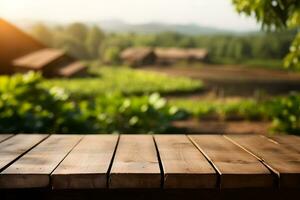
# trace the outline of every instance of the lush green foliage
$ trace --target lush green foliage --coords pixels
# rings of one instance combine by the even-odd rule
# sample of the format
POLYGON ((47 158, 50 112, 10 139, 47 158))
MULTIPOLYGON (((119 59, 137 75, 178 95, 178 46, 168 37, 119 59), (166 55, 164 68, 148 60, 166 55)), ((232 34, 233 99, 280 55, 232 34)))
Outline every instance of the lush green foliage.
POLYGON ((72 101, 69 96, 63 89, 56 87, 47 88, 43 86, 41 76, 33 73, 29 73, 25 75, 15 75, 11 77, 4 76, 0 78, 0 132, 23 132, 56 133, 113 133, 117 132, 126 133, 165 133, 170 127, 170 121, 184 117, 184 112, 180 111, 177 107, 171 106, 165 100, 155 93, 149 96, 133 97, 126 97, 116 94, 112 95, 106 94, 87 101, 72 101))
POLYGON ((275 132, 284 132, 288 133, 299 134, 300 130, 300 94, 292 94, 287 97, 278 97, 272 100, 259 101, 254 99, 244 99, 225 101, 205 101, 183 100, 173 100, 169 103, 163 98, 156 93, 150 95, 125 97, 120 94, 102 94, 87 100, 80 100, 72 101, 71 96, 62 89, 58 87, 45 87, 42 79, 40 75, 32 73, 24 75, 15 75, 11 77, 4 76, 0 77, 0 132, 24 132, 57 133, 164 133, 168 131, 172 128, 171 123, 174 120, 184 119, 190 113, 197 118, 205 120, 209 119, 220 120, 272 120, 275 132))
POLYGON ((300 37, 300 33, 298 33, 291 45, 289 54, 285 57, 284 62, 284 66, 287 68, 291 68, 297 71, 299 71, 300 69, 300 37))
MULTIPOLYGON (((17 75, 10 77, 4 76, 0 78, 0 128, 1 132, 7 131, 8 132, 32 132, 37 131, 41 132, 66 131, 66 124, 73 129, 77 130, 79 122, 86 121, 80 118, 79 112, 72 102, 66 102, 68 96, 62 89, 55 87, 49 89, 42 88, 39 84, 41 80, 41 76, 33 73, 30 73, 25 75, 17 75)), ((86 126, 86 124, 82 124, 81 126, 86 126)))
POLYGON ((82 59, 100 59, 103 63, 116 64, 120 64, 120 59, 119 55, 122 50, 128 47, 135 46, 166 47, 197 48, 207 48, 210 54, 210 62, 216 62, 223 60, 231 60, 231 63, 243 63, 244 60, 255 59, 282 59, 289 51, 289 45, 295 36, 295 31, 271 33, 256 33, 240 35, 228 34, 191 36, 170 32, 165 32, 157 34, 106 34, 96 27, 89 28, 83 24, 77 23, 63 27, 51 28, 41 24, 34 26, 31 33, 38 39, 50 46, 67 50, 72 55, 82 59))
POLYGON ((94 77, 79 78, 67 79, 50 79, 45 82, 47 86, 58 86, 63 88, 77 97, 88 97, 100 95, 108 93, 112 93, 119 92, 126 95, 139 94, 149 94, 155 92, 163 93, 184 92, 189 92, 197 90, 202 89, 203 85, 200 81, 192 80, 188 78, 178 77, 170 77, 166 75, 154 72, 148 72, 140 70, 136 70, 124 67, 101 67, 97 65, 90 71, 94 74, 94 77))
POLYGON ((272 111, 271 113, 273 118, 273 125, 275 130, 285 133, 300 134, 300 94, 294 93, 293 93, 286 97, 278 98, 273 102, 272 111))
POLYGON ((226 100, 228 101, 216 100, 211 101, 205 100, 201 100, 197 101, 193 100, 172 100, 171 102, 172 104, 184 109, 191 113, 196 117, 200 119, 204 119, 223 120, 266 120, 270 118, 269 112, 269 108, 267 103, 258 101, 254 99, 240 99, 238 100, 226 100))
POLYGON ((284 1, 280 0, 232 0, 235 5, 238 12, 242 12, 250 16, 255 16, 257 20, 262 23, 265 28, 284 28, 290 26, 298 26, 300 23, 300 11, 299 13, 300 6, 300 2, 297 0, 288 0, 284 1))
POLYGON ((120 95, 107 95, 102 97, 98 97, 93 105, 88 109, 92 111, 92 116, 98 121, 95 128, 99 131, 113 133, 111 132, 134 133, 164 133, 171 128, 170 121, 182 119, 186 117, 186 113, 174 106, 170 106, 165 99, 161 98, 158 93, 154 93, 148 96, 136 97, 130 97, 125 98, 120 95))
MULTIPOLYGON (((238 12, 243 13, 249 16, 256 16, 257 21, 261 22, 263 28, 271 30, 280 29, 285 29, 289 28, 296 29, 300 27, 300 0, 232 0, 235 5, 238 12)), ((300 69, 300 50, 299 46, 300 42, 300 33, 298 33, 293 42, 290 49, 290 53, 286 56, 284 64, 286 68, 300 69)))
POLYGON ((193 100, 171 100, 170 103, 176 106, 185 110, 193 116, 198 118, 201 120, 244 120, 257 121, 255 120, 264 121, 272 121, 272 128, 274 132, 296 134, 300 134, 300 93, 293 93, 285 97, 277 97, 273 99, 266 100, 246 99, 224 100, 212 100, 214 101, 201 100, 197 101, 193 100))

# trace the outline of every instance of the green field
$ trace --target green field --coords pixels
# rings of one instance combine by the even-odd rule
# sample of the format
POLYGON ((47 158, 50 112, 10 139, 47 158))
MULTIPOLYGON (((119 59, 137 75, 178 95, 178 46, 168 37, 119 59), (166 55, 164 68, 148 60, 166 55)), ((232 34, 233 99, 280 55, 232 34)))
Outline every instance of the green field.
POLYGON ((245 120, 256 121, 267 120, 270 118, 269 113, 269 104, 265 101, 259 101, 255 99, 251 98, 247 99, 231 99, 223 100, 219 99, 209 100, 200 100, 178 99, 170 100, 170 104, 178 107, 183 109, 192 114, 193 117, 200 119, 207 120, 207 119, 214 120, 245 120))
POLYGON ((45 86, 58 86, 63 88, 70 93, 76 97, 91 97, 100 95, 108 93, 121 93, 126 95, 143 94, 149 94, 154 92, 158 92, 162 94, 194 92, 203 88, 203 83, 200 81, 192 80, 188 78, 180 77, 172 77, 162 74, 154 72, 148 72, 140 70, 131 69, 126 67, 112 67, 99 66, 91 68, 90 72, 94 75, 90 77, 66 79, 50 79, 45 81, 45 86))

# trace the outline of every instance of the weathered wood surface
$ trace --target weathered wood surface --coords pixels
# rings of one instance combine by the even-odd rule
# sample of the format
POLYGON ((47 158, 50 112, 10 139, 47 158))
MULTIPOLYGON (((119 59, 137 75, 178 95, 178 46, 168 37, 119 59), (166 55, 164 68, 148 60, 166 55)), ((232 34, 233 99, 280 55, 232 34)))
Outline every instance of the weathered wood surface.
POLYGON ((198 151, 188 138, 184 135, 156 135, 155 139, 160 157, 164 173, 164 188, 215 188, 217 184, 217 175, 214 169, 199 150, 198 151))
POLYGON ((252 155, 247 152, 224 137, 220 135, 194 135, 190 137, 194 142, 198 148, 202 151, 215 167, 220 175, 220 188, 242 188, 273 187, 274 182, 274 178, 268 168, 263 165, 259 160, 252 155))
POLYGON ((107 184, 107 175, 109 168, 118 139, 118 135, 88 135, 83 138, 80 142, 69 154, 59 166, 55 170, 51 175, 52 181, 52 185, 54 189, 60 189, 79 188, 83 189, 94 188, 106 188, 107 184))
POLYGON ((111 171, 109 177, 109 187, 112 188, 159 188, 161 184, 161 174, 156 150, 153 138, 151 135, 121 135, 115 157, 113 162, 111 171))
POLYGON ((0 134, 0 142, 1 142, 13 136, 13 134, 0 134))
POLYGON ((280 144, 273 142, 269 139, 264 136, 254 135, 243 135, 237 136, 232 135, 230 136, 226 136, 256 156, 272 169, 274 173, 278 175, 280 179, 279 181, 280 187, 300 187, 300 153, 292 149, 280 144))
POLYGON ((32 147, 40 142, 48 136, 49 135, 38 135, 34 134, 26 135, 20 134, 6 140, 0 143, 0 170, 1 170, 5 167, 11 163, 27 151, 31 149, 32 147))
POLYGON ((268 138, 264 136, 242 135, 192 135, 188 136, 182 135, 88 135, 42 135, 34 134, 30 135, 18 134, 7 138, 0 142, 0 193, 6 189, 31 188, 45 189, 49 191, 60 189, 90 189, 113 190, 118 189, 125 190, 140 189, 161 191, 173 190, 210 190, 223 191, 228 190, 255 189, 259 188, 264 190, 300 188, 300 154, 299 150, 300 140, 298 136, 277 136, 268 138))
POLYGON ((294 149, 295 150, 299 152, 300 152, 300 137, 293 135, 279 135, 281 136, 276 136, 268 137, 278 143, 287 147, 288 148, 294 149))
MULTIPOLYGON (((7 168, 0 174, 0 187, 5 188, 29 188, 44 187, 48 187, 50 182, 50 174, 58 165, 64 158, 71 149, 78 143, 82 136, 56 135, 52 135, 46 140, 41 143, 7 168)), ((20 135, 23 140, 31 135, 25 136, 20 135)), ((22 144, 21 140, 19 144, 22 144)), ((15 152, 12 149, 11 152, 15 152)), ((17 136, 13 137, 16 138, 17 136)))

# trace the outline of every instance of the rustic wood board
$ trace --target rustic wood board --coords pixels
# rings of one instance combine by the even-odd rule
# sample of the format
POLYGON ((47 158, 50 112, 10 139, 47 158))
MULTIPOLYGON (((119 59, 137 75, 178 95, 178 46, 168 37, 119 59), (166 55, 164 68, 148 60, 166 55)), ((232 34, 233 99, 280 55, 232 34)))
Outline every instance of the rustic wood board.
POLYGON ((268 137, 278 143, 287 147, 288 148, 294 149, 295 150, 299 152, 300 152, 300 138, 299 136, 291 135, 282 135, 278 136, 274 136, 268 137))
POLYGON ((155 138, 156 143, 160 157, 164 173, 164 188, 215 188, 217 184, 217 173, 211 165, 203 155, 185 135, 157 135, 153 138, 155 138))
MULTIPOLYGON (((73 147, 78 143, 82 136, 76 135, 52 135, 29 152, 15 162, 3 171, 0 175, 0 188, 35 188, 48 187, 50 182, 50 174, 55 168, 64 158, 73 147)), ((29 135, 25 136, 29 138, 29 135)))
POLYGON ((13 134, 0 134, 0 143, 5 140, 13 136, 13 134))
POLYGON ((272 187, 274 184, 274 177, 271 173, 269 169, 261 163, 258 159, 230 141, 224 137, 220 135, 193 135, 189 136, 194 142, 197 146, 207 157, 215 167, 220 175, 220 188, 251 188, 272 187))
POLYGON ((113 162, 111 171, 109 177, 109 187, 112 188, 159 188, 161 183, 161 177, 158 158, 153 138, 151 135, 121 135, 115 157, 113 162))
POLYGON ((294 150, 274 142, 264 136, 254 135, 232 135, 228 136, 225 136, 243 147, 255 155, 259 158, 271 168, 276 173, 280 176, 279 182, 281 187, 300 187, 300 153, 294 150))
POLYGON ((27 135, 23 134, 19 134, 4 141, 0 143, 0 171, 2 171, 4 167, 8 166, 11 163, 27 151, 29 150, 48 136, 49 135, 41 135, 33 134, 27 135))
POLYGON ((115 150, 118 139, 118 135, 86 135, 80 142, 68 155, 64 160, 55 170, 51 175, 52 183, 52 187, 55 189, 80 189, 103 188, 107 188, 107 175, 110 164, 112 160, 113 154, 115 150))

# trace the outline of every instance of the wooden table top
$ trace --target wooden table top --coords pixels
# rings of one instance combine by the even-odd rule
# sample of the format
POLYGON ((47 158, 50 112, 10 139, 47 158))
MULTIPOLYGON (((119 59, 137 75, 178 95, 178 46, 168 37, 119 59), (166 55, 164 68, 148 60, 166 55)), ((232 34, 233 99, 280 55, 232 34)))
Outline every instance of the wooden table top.
POLYGON ((278 136, 268 137, 260 135, 100 135, 75 135, 9 134, 1 134, 0 139, 0 189, 33 188, 74 189, 92 189, 96 188, 119 189, 152 189, 156 188, 175 189, 198 189, 215 188, 223 189, 246 188, 300 188, 300 137, 294 136, 278 136))

